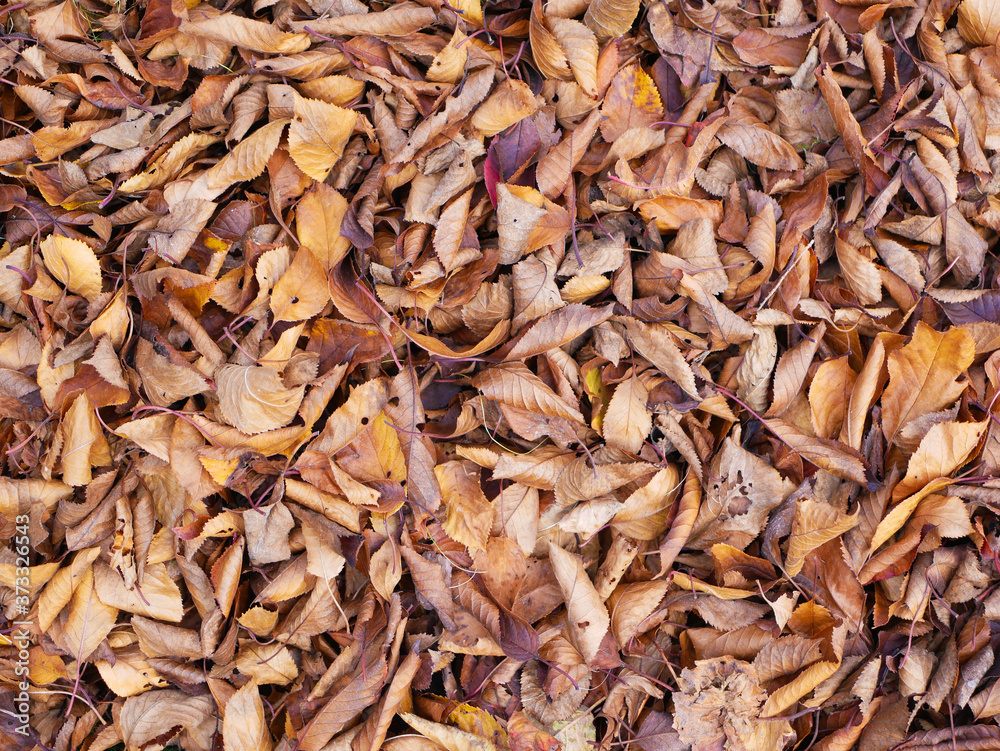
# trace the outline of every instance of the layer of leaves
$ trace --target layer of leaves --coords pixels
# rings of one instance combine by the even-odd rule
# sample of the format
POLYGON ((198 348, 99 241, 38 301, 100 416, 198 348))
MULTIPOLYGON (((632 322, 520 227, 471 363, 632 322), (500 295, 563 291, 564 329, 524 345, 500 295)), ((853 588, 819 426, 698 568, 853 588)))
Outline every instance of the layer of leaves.
POLYGON ((1000 749, 1000 593, 1000 264, 994 251, 1000 226, 1000 5, 994 0, 949 2, 572 0, 120 2, 35 0, 0 6, 0 724, 5 748, 101 751, 370 751, 799 750, 1000 749), (29 683, 28 734, 18 733, 21 681, 29 683))

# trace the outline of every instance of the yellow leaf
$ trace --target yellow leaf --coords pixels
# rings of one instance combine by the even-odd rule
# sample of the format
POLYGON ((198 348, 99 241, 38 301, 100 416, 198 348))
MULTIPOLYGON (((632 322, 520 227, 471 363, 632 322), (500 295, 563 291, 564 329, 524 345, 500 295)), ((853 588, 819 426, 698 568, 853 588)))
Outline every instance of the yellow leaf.
POLYGON ((76 661, 83 661, 89 657, 111 631, 115 624, 119 610, 114 606, 103 601, 97 594, 93 569, 88 569, 77 587, 69 604, 65 622, 62 628, 60 640, 61 644, 76 661))
POLYGON ((847 355, 843 357, 823 362, 817 370, 809 389, 809 400, 813 427, 818 438, 833 438, 838 434, 844 424, 847 406, 858 375, 849 365, 847 355))
POLYGON ((29 678, 36 686, 45 686, 54 683, 58 680, 68 678, 65 662, 60 656, 47 654, 41 646, 31 647, 29 654, 29 678))
POLYGON ((96 660, 95 664, 103 680, 114 693, 120 697, 135 696, 146 692, 153 688, 167 686, 167 682, 147 661, 142 653, 137 650, 123 653, 116 653, 116 659, 114 664, 103 660, 96 660))
POLYGON ((506 730, 495 717, 484 710, 469 704, 463 703, 454 709, 447 717, 448 723, 458 727, 462 730, 493 741, 500 748, 507 748, 509 744, 506 730))
POLYGON ((603 434, 603 422, 607 412, 612 392, 604 382, 602 376, 600 367, 592 367, 584 370, 583 386, 595 409, 591 421, 593 429, 603 434))
POLYGON ((614 530, 631 538, 639 540, 652 541, 665 531, 668 518, 668 511, 680 486, 679 475, 675 465, 669 463, 665 468, 661 469, 647 482, 630 495, 626 500, 623 509, 617 512, 611 521, 614 530))
POLYGON ((482 25, 483 19, 482 5, 480 0, 460 0, 454 5, 461 13, 463 18, 480 26, 482 25))
POLYGON ((308 247, 327 273, 337 266, 350 250, 350 243, 340 232, 344 216, 348 208, 348 204, 341 194, 323 182, 315 184, 303 197, 298 206, 296 213, 296 231, 300 244, 308 247))
POLYGON ((978 423, 963 423, 949 421, 934 425, 926 434, 910 459, 905 477, 893 490, 893 500, 898 501, 914 493, 927 483, 938 477, 947 477, 968 461, 976 450, 988 426, 988 422, 978 423))
POLYGON ((761 710, 761 717, 768 718, 777 716, 825 680, 834 674, 840 666, 839 660, 837 661, 823 661, 815 663, 806 668, 800 675, 774 692, 768 699, 761 710))
POLYGON ((242 626, 255 635, 261 637, 266 637, 270 635, 277 623, 278 617, 278 611, 268 610, 259 605, 254 605, 245 612, 237 619, 242 626))
POLYGON ((466 63, 468 56, 468 45, 465 41, 466 37, 457 25, 453 35, 448 43, 434 58, 427 71, 426 77, 428 81, 456 84, 461 80, 465 73, 466 63))
POLYGON ((786 558, 786 573, 791 577, 796 576, 802 569, 806 555, 828 541, 836 538, 856 525, 858 521, 858 513, 851 515, 844 514, 833 506, 806 498, 797 502, 786 558))
POLYGON ((611 629, 620 645, 627 645, 637 634, 641 622, 654 613, 669 587, 667 581, 660 580, 645 582, 636 582, 623 585, 613 593, 608 603, 611 617, 611 629))
POLYGON ((78 486, 90 484, 92 476, 92 467, 111 463, 110 449, 98 422, 94 404, 90 400, 86 393, 77 396, 64 416, 60 426, 63 444, 61 462, 63 480, 67 485, 78 486))
POLYGON ((487 137, 494 136, 537 111, 538 107, 535 97, 528 85, 515 79, 505 79, 477 109, 471 120, 472 125, 487 137))
POLYGON ((57 617, 64 606, 71 600, 76 589, 84 580, 89 570, 91 565, 100 553, 100 547, 93 547, 76 552, 71 563, 58 571, 46 585, 38 600, 38 611, 39 627, 42 631, 46 631, 57 617))
POLYGON ((447 510, 447 514, 444 527, 449 536, 471 549, 485 550, 489 533, 492 527, 494 513, 481 488, 479 467, 468 461, 453 461, 436 465, 433 470, 442 491, 442 498, 447 510))
POLYGON ((270 299, 270 306, 276 321, 298 321, 311 318, 321 313, 330 300, 329 289, 326 280, 325 270, 308 247, 300 247, 292 263, 274 287, 270 299))
POLYGON ((34 503, 39 503, 49 508, 73 494, 73 488, 63 482, 39 479, 31 479, 15 480, 7 478, 0 478, 0 514, 10 518, 28 512, 34 503))
POLYGON ((622 36, 630 29, 638 14, 640 5, 639 0, 594 0, 589 5, 584 18, 585 23, 592 29, 601 41, 622 36))
POLYGON ((236 658, 236 665, 241 674, 251 676, 259 685, 270 684, 282 686, 290 683, 298 676, 298 668, 292 655, 284 645, 279 643, 261 644, 248 639, 242 642, 236 658))
POLYGON ((331 168, 340 160, 357 118, 357 113, 325 102, 302 97, 296 93, 294 101, 293 118, 289 133, 289 151, 295 163, 304 173, 321 182, 326 178, 331 168))
POLYGON ((733 588, 711 585, 699 580, 694 579, 686 574, 674 571, 671 576, 672 581, 684 590, 689 591, 697 591, 711 594, 724 600, 729 600, 742 599, 755 595, 755 591, 749 591, 733 588))
POLYGON ((496 747, 491 741, 466 731, 440 723, 433 722, 409 713, 401 713, 400 717, 423 736, 432 740, 448 751, 496 751, 496 747))
POLYGON ((120 349, 128 332, 131 314, 126 305, 127 293, 127 286, 123 286, 114 296, 101 313, 89 326, 89 330, 95 341, 106 335, 116 350, 120 349))
POLYGON ((932 481, 915 494, 898 503, 879 523, 875 530, 869 549, 869 556, 901 529, 915 509, 924 498, 951 484, 951 478, 942 477, 932 481))
POLYGON ((41 242, 40 247, 45 265, 50 274, 71 292, 78 294, 89 300, 96 298, 102 291, 102 278, 100 264, 93 249, 82 241, 61 236, 51 235, 41 242))
POLYGON ((902 429, 911 422, 931 412, 936 412, 957 400, 967 386, 967 382, 958 379, 971 364, 975 355, 975 344, 970 334, 962 328, 954 328, 946 332, 938 332, 921 321, 917 325, 911 341, 905 346, 888 354, 889 381, 882 397, 883 432, 889 443, 894 442, 902 429))
POLYGON ((359 99, 364 91, 365 85, 363 81, 358 81, 344 75, 332 75, 310 81, 306 81, 297 83, 297 88, 301 94, 309 98, 319 100, 340 106, 345 106, 359 99))

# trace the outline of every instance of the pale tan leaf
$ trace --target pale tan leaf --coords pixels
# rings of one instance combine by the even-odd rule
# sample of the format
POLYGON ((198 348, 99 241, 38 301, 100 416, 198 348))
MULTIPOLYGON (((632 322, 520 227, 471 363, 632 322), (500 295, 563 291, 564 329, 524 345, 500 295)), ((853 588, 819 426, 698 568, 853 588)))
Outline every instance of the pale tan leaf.
POLYGON ((114 627, 119 611, 114 605, 106 603, 98 596, 93 569, 88 569, 80 579, 69 603, 66 618, 59 641, 61 645, 74 660, 81 661, 88 659, 114 627))
POLYGON ((547 21, 548 27, 565 53, 570 68, 580 86, 589 97, 597 97, 597 68, 599 52, 598 42, 593 32, 584 24, 569 18, 549 17, 547 21))
POLYGON ((141 585, 132 590, 128 590, 120 575, 104 564, 98 563, 94 565, 95 590, 101 602, 118 609, 155 619, 176 623, 181 621, 183 616, 183 608, 180 590, 170 576, 165 566, 162 563, 147 565, 141 585))
POLYGON ((226 704, 222 730, 224 751, 269 751, 272 747, 272 739, 265 720, 262 700, 256 682, 252 680, 234 693, 226 704))
POLYGON ((996 45, 1000 30, 1000 6, 992 0, 963 0, 958 7, 958 30, 965 39, 976 46, 987 45, 996 45))
POLYGON ((781 170, 794 170, 804 168, 804 163, 794 147, 778 135, 765 124, 748 113, 738 119, 734 117, 727 121, 717 133, 717 138, 749 161, 766 168, 781 170))
POLYGON ((622 585, 612 596, 608 604, 610 612, 611 628, 619 644, 627 645, 633 637, 637 636, 641 622, 654 613, 667 591, 669 585, 665 580, 633 583, 622 585))
POLYGON ((240 143, 207 173, 206 179, 209 187, 215 189, 225 188, 236 182, 251 180, 260 175, 264 170, 268 161, 277 148, 287 121, 280 120, 265 125, 240 143))
POLYGON ((433 247, 446 272, 452 272, 481 256, 479 249, 462 247, 473 189, 469 189, 453 200, 441 213, 434 232, 433 247))
POLYGON ((861 484, 866 484, 866 467, 862 455, 853 449, 837 441, 810 436, 804 433, 792 424, 781 419, 775 418, 766 421, 766 425, 785 443, 805 460, 842 478, 861 484))
POLYGON ((200 748, 209 748, 217 729, 218 715, 215 701, 210 695, 192 696, 179 690, 165 689, 151 691, 127 699, 122 706, 120 714, 114 725, 121 730, 121 739, 127 749, 141 749, 152 745, 159 736, 179 728, 202 744, 200 748))
POLYGON ((500 263, 513 264, 520 260, 529 251, 529 241, 535 228, 548 212, 542 203, 533 203, 514 192, 512 188, 505 183, 497 184, 497 216, 500 252, 500 263))
POLYGON ((180 29, 182 33, 204 38, 224 44, 235 45, 257 52, 273 54, 291 55, 308 49, 310 45, 310 36, 305 33, 291 33, 282 31, 273 24, 244 17, 231 13, 225 13, 211 17, 203 17, 196 20, 183 22, 180 29))
POLYGON ((649 392, 633 371, 627 379, 617 386, 609 404, 603 423, 603 432, 608 445, 638 454, 652 427, 652 414, 647 405, 649 392))
POLYGON ((325 35, 361 36, 366 35, 389 37, 406 37, 435 22, 436 14, 433 8, 424 7, 412 2, 404 2, 390 6, 385 10, 378 12, 357 12, 353 11, 334 17, 294 23, 292 28, 303 28, 307 26, 311 29, 325 35))
POLYGON ((503 347, 496 355, 502 355, 504 361, 522 361, 529 357, 547 352, 570 342, 612 317, 613 307, 609 305, 599 308, 575 304, 570 304, 537 319, 521 330, 510 346, 503 347))
POLYGON ((673 336, 665 326, 646 323, 629 317, 616 319, 625 324, 629 340, 637 351, 665 375, 674 381, 690 396, 697 397, 698 393, 693 371, 690 364, 685 359, 673 336))
POLYGON ((851 291, 855 294, 862 305, 874 305, 880 302, 882 295, 882 280, 878 268, 865 253, 836 235, 836 251, 841 271, 851 291))
POLYGON ((551 543, 549 543, 549 559, 552 564, 554 573, 566 602, 573 636, 575 641, 589 665, 597 655, 601 643, 610 626, 610 618, 605 606, 578 557, 551 543))
POLYGON ((521 363, 510 363, 503 365, 493 366, 479 373, 473 380, 473 385, 486 397, 495 401, 532 412, 575 421, 583 424, 583 416, 577 408, 571 406, 550 389, 546 384, 521 363))
POLYGON ((585 23, 590 27, 601 41, 615 38, 621 36, 630 29, 638 14, 640 5, 639 0, 593 0, 588 7, 584 19, 585 23))
POLYGON ((283 503, 279 502, 260 509, 251 509, 242 514, 247 541, 247 551, 252 563, 257 566, 287 560, 291 555, 288 538, 294 524, 293 518, 287 507, 283 503))
POLYGON ((777 417, 788 409, 803 386, 811 364, 826 331, 826 323, 821 321, 810 333, 794 346, 789 349, 780 357, 774 377, 774 385, 773 400, 765 415, 769 417, 777 417))
POLYGON ((536 173, 539 189, 547 198, 554 199, 565 190, 573 170, 589 149, 591 141, 596 133, 601 117, 600 110, 594 109, 582 123, 569 133, 538 162, 536 173))

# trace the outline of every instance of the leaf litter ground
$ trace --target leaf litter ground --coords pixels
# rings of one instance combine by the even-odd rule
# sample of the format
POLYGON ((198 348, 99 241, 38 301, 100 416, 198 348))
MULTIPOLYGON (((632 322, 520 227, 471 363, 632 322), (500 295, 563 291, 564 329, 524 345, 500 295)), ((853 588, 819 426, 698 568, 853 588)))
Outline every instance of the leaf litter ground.
POLYGON ((31 0, 0 5, 0 438, 0 610, 3 748, 153 751, 449 751, 886 749, 974 751, 1000 748, 1000 570, 1000 297, 995 243, 1000 227, 1000 7, 995 0, 747 0, 522 0, 384 3, 343 0, 168 1, 31 0))

